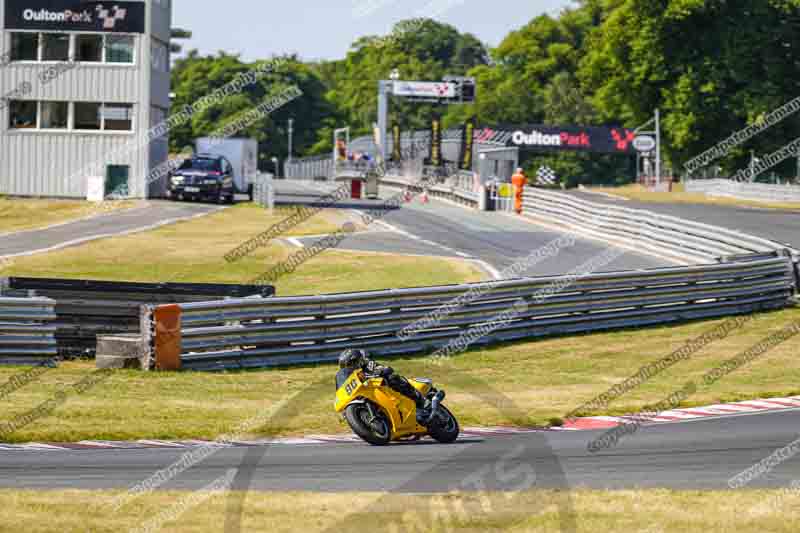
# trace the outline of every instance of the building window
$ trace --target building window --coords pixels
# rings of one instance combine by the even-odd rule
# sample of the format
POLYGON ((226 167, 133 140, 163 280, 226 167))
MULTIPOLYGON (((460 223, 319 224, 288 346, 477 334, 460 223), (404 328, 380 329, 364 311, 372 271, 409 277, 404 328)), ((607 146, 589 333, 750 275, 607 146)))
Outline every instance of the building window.
POLYGON ((80 102, 74 104, 74 128, 77 130, 102 130, 101 104, 80 102))
POLYGON ((87 35, 76 35, 76 60, 80 62, 103 62, 103 36, 86 34, 87 35))
POLYGON ((105 104, 103 108, 104 130, 117 131, 132 131, 133 127, 133 106, 129 104, 105 104))
POLYGON ((10 129, 37 129, 37 101, 10 101, 10 129))
POLYGON ((46 33, 42 35, 42 61, 69 61, 70 55, 70 36, 67 34, 46 33))
MULTIPOLYGON (((118 34, 74 34, 74 42, 72 34, 54 33, 11 32, 11 48, 10 61, 31 61, 64 62, 70 61, 72 56, 79 62, 94 63, 124 64, 131 65, 135 63, 135 36, 118 34)), ((167 52, 166 61, 170 58, 167 52)))
POLYGON ((24 33, 16 32, 11 34, 11 61, 38 61, 39 33, 24 33))
POLYGON ((106 37, 105 56, 106 63, 123 63, 130 64, 134 62, 134 37, 125 35, 110 35, 106 37))
POLYGON ((69 113, 68 111, 69 107, 67 102, 41 102, 40 112, 41 118, 40 128, 45 129, 68 129, 68 124, 69 113))
POLYGON ((71 103, 58 101, 47 101, 9 100, 10 114, 10 129, 87 131, 132 132, 134 125, 134 104, 80 102, 71 103))

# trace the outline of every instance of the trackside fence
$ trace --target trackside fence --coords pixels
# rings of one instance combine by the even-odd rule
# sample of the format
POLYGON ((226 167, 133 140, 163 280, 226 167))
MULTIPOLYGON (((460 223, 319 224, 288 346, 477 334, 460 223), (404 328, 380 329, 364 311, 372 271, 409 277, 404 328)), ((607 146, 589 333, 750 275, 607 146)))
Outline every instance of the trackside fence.
MULTIPOLYGON (((20 301, 33 303, 19 308, 34 318, 41 316, 46 317, 48 334, 56 336, 52 347, 63 357, 94 356, 97 335, 122 334, 139 334, 142 311, 142 306, 182 302, 206 301, 212 299, 239 298, 255 296, 268 297, 274 295, 274 287, 221 284, 110 282, 106 281, 11 277, 0 279, 0 292, 3 296, 20 297, 33 295, 43 297, 20 301), (47 306, 36 302, 47 302, 47 306)), ((2 354, 12 356, 16 353, 23 355, 24 344, 21 337, 16 345, 19 349, 15 352, 10 349, 2 354)))
POLYGON ((767 202, 789 202, 793 203, 800 202, 800 185, 787 185, 741 182, 728 179, 718 179, 694 179, 686 180, 684 184, 686 192, 701 193, 711 196, 719 196, 730 197, 748 200, 767 202))
POLYGON ((759 254, 769 254, 787 247, 772 241, 737 231, 652 212, 587 201, 567 194, 526 187, 524 194, 523 214, 541 223, 573 228, 586 235, 640 251, 666 257, 680 264, 692 263, 699 264, 713 262, 724 256, 759 254))
POLYGON ((285 177, 289 179, 305 179, 309 180, 316 179, 322 179, 329 180, 334 178, 334 162, 331 155, 322 155, 293 160, 284 164, 285 177))
MULTIPOLYGON (((467 179, 466 174, 459 173, 441 183, 424 189, 419 185, 420 177, 415 181, 410 181, 406 178, 397 176, 388 175, 381 178, 379 183, 383 186, 406 189, 414 193, 418 193, 427 192, 429 196, 445 200, 466 206, 472 208, 478 208, 479 202, 479 194, 466 187, 467 179)), ((468 180, 472 179, 471 172, 468 180)))
POLYGON ((29 365, 41 364, 55 359, 57 355, 57 348, 55 336, 56 329, 53 323, 56 318, 55 308, 56 302, 48 298, 34 297, 22 297, 18 298, 0 297, 0 364, 29 365))
POLYGON ((144 317, 152 335, 152 357, 157 368, 206 370, 279 366, 334 361, 342 349, 353 346, 368 349, 381 356, 418 353, 435 350, 463 337, 478 338, 471 345, 480 345, 559 334, 580 333, 626 327, 636 327, 782 308, 790 303, 796 289, 793 261, 785 254, 775 252, 771 257, 721 264, 593 274, 580 277, 544 277, 492 282, 487 292, 485 283, 313 296, 282 297, 259 300, 237 299, 150 307, 144 317), (455 310, 438 323, 408 338, 397 335, 404 327, 468 292, 467 304, 455 310), (527 305, 506 320, 498 321, 496 317, 523 299, 527 305))

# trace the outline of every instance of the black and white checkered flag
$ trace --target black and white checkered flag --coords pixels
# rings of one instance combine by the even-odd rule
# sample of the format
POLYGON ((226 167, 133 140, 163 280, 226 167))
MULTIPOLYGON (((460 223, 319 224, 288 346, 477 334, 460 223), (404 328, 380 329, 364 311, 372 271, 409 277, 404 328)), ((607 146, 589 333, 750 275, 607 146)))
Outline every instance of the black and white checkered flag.
POLYGON ((557 182, 557 178, 554 171, 550 167, 546 166, 541 166, 537 171, 537 182, 549 185, 553 185, 557 182))

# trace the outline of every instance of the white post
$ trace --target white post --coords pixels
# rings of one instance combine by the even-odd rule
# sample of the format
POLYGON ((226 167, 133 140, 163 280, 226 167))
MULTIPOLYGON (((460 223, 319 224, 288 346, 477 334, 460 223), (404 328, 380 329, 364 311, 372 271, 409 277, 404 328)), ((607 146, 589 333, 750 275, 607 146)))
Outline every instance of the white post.
POLYGON ((660 185, 661 179, 661 143, 660 120, 660 110, 657 108, 655 111, 656 144, 656 186, 660 185))
POLYGON ((797 160, 796 180, 799 184, 800 182, 800 149, 798 149, 797 160))
POLYGON ((288 121, 288 155, 287 162, 292 162, 293 144, 293 124, 294 120, 290 118, 288 121))

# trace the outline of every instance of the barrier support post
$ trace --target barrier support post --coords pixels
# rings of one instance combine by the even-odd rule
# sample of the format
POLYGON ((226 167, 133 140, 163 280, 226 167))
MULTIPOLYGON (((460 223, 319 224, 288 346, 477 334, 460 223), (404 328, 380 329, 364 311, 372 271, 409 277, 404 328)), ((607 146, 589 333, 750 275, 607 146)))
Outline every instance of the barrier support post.
POLYGON ((155 360, 155 366, 157 370, 174 371, 181 369, 181 310, 179 305, 175 304, 157 306, 153 317, 155 334, 154 342, 155 360))

